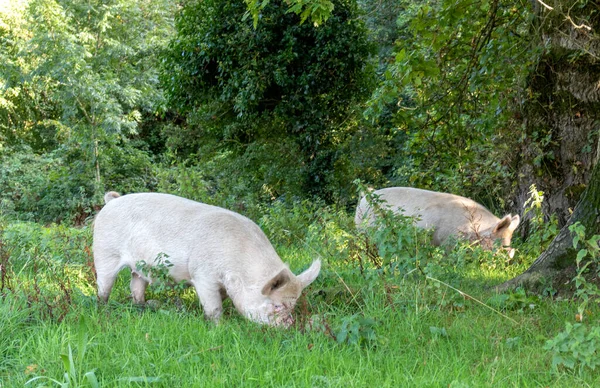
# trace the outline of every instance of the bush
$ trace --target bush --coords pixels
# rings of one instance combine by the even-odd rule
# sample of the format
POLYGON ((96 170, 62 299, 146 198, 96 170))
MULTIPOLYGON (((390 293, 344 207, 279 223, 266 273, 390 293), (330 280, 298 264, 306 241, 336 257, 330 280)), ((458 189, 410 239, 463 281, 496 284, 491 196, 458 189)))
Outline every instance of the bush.
POLYGON ((147 154, 134 148, 129 143, 117 144, 107 143, 101 154, 102 161, 101 178, 103 185, 98 190, 92 163, 87 161, 81 150, 75 147, 63 146, 52 152, 40 155, 33 153, 30 148, 10 149, 0 157, 0 186, 4 188, 0 193, 0 207, 5 215, 18 219, 43 222, 66 222, 72 224, 81 224, 97 210, 102 202, 103 191, 114 190, 126 193, 147 190, 153 181, 151 161, 147 154))
POLYGON ((177 19, 177 35, 166 55, 162 78, 172 106, 187 118, 186 126, 177 132, 169 128, 170 138, 167 142, 180 157, 212 163, 217 159, 226 160, 254 193, 268 193, 275 197, 285 194, 302 196, 317 195, 332 200, 336 199, 339 187, 347 187, 358 170, 349 164, 361 162, 351 156, 357 152, 349 146, 360 142, 354 136, 361 126, 358 104, 367 97, 373 84, 373 71, 369 61, 374 46, 368 41, 366 28, 358 17, 358 9, 355 0, 336 0, 334 12, 324 25, 316 28, 307 23, 301 24, 298 16, 287 12, 288 6, 284 1, 270 1, 261 11, 261 17, 255 30, 250 19, 242 19, 247 10, 243 1, 187 1, 177 19))
POLYGON ((61 168, 62 160, 55 154, 39 155, 32 153, 30 149, 26 148, 22 150, 6 149, 0 160, 0 195, 0 207, 5 215, 26 220, 31 220, 44 218, 42 213, 46 211, 39 207, 39 201, 42 196, 42 191, 50 185, 50 174, 61 168))

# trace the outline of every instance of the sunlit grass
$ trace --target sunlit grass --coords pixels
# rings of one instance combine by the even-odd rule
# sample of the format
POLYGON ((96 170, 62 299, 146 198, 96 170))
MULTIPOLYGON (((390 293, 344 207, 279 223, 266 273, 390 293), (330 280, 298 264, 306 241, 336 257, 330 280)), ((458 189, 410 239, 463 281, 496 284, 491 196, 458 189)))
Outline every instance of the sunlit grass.
MULTIPOLYGON (((3 381, 19 386, 32 376, 42 374, 60 378, 62 371, 59 355, 75 343, 78 328, 77 320, 80 315, 86 316, 86 329, 90 336, 86 358, 81 366, 82 370, 95 370, 98 378, 110 385, 125 378, 142 376, 159 378, 158 386, 209 384, 220 386, 242 385, 315 386, 414 385, 421 386, 459 384, 475 386, 512 386, 552 384, 560 375, 553 374, 549 367, 549 356, 540 351, 546 337, 562 324, 562 315, 573 307, 566 304, 548 304, 531 311, 516 311, 508 313, 519 322, 515 324, 486 310, 470 304, 460 311, 427 307, 419 298, 416 285, 397 295, 397 303, 391 306, 381 298, 366 301, 361 314, 373 317, 377 323, 376 331, 381 340, 367 347, 349 344, 340 344, 319 330, 297 327, 287 330, 262 327, 244 320, 236 314, 228 314, 220 325, 215 326, 203 320, 200 311, 178 312, 170 307, 156 311, 114 305, 103 309, 87 309, 75 306, 71 314, 61 323, 36 322, 28 332, 18 336, 19 346, 13 350, 11 368, 2 372, 3 381), (445 334, 439 334, 433 328, 443 329, 445 334)), ((325 315, 333 327, 340 315, 347 315, 353 308, 326 307, 319 303, 319 313, 325 315)), ((578 381, 578 376, 562 376, 566 384, 578 381)), ((581 377, 590 383, 596 381, 593 375, 581 377)))

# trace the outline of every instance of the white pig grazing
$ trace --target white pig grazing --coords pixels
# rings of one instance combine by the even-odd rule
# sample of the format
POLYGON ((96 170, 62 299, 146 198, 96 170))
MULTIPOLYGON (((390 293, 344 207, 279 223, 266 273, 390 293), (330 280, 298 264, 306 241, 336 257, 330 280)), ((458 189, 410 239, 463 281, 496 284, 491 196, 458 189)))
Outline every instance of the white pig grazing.
MULTIPOLYGON (((394 212, 402 211, 404 215, 417 217, 416 226, 427 229, 434 229, 433 240, 434 245, 440 245, 451 236, 466 238, 473 241, 478 239, 484 248, 491 248, 495 240, 501 240, 502 246, 508 249, 510 256, 514 255, 514 249, 509 249, 513 232, 518 227, 520 220, 519 215, 507 215, 501 219, 495 216, 483 206, 470 199, 456 195, 406 187, 393 187, 373 191, 384 202, 381 206, 386 206, 394 212)), ((367 200, 363 197, 359 203, 355 216, 355 224, 359 227, 365 222, 369 225, 373 223, 374 215, 370 210, 367 200)))
POLYGON ((217 323, 222 313, 222 299, 229 296, 238 311, 252 321, 273 325, 290 325, 293 321, 291 313, 303 289, 316 279, 320 270, 321 261, 317 260, 304 272, 296 277, 281 260, 263 232, 253 221, 235 212, 168 194, 142 193, 121 196, 113 191, 105 195, 106 204, 95 219, 93 237, 94 263, 97 275, 98 297, 103 302, 107 301, 119 271, 128 266, 132 273, 130 288, 135 303, 144 303, 146 286, 153 280, 136 270, 136 262, 143 260, 150 266, 160 254, 165 254, 172 265, 169 269, 170 276, 176 281, 186 281, 195 287, 206 317, 217 323))

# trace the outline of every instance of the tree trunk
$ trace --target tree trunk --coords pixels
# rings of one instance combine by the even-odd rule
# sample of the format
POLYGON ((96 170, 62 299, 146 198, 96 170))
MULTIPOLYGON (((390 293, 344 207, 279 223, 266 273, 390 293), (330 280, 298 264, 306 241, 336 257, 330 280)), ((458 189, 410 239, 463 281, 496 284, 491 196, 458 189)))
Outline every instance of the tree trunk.
MULTIPOLYGON (((556 214, 562 230, 549 247, 531 266, 525 273, 499 286, 499 291, 522 285, 533 286, 556 277, 560 270, 575 264, 577 250, 572 247, 572 236, 568 226, 579 221, 586 227, 586 235, 600 234, 600 153, 598 137, 600 130, 600 15, 595 2, 581 3, 576 8, 571 1, 555 0, 548 5, 537 0, 533 0, 537 13, 537 22, 530 33, 538 40, 537 45, 545 48, 529 78, 520 115, 523 119, 524 132, 521 136, 520 151, 515 157, 515 162, 519 167, 519 182, 517 188, 517 203, 522 206, 527 201, 530 184, 535 183, 538 190, 544 191, 545 200, 544 209, 546 215, 556 214)), ((526 224, 521 230, 526 237, 527 229, 526 224)))
MULTIPOLYGON (((591 2, 574 7, 571 1, 557 0, 549 3, 553 10, 534 0, 538 7, 537 24, 532 28, 531 35, 538 47, 545 47, 529 79, 518 117, 522 117, 524 131, 519 142, 514 162, 518 167, 518 180, 516 202, 520 209, 527 200, 530 186, 534 183, 537 189, 544 192, 545 200, 542 208, 547 216, 557 215, 560 227, 566 225, 588 182, 598 158, 598 137, 600 118, 600 21, 596 3, 591 2)), ((521 230, 526 237, 527 231, 526 224, 521 230)))
POLYGON ((540 284, 543 284, 544 279, 548 280, 554 278, 557 273, 564 268, 574 264, 578 250, 572 247, 573 237, 569 229, 570 225, 579 222, 586 228, 586 236, 589 237, 596 234, 600 234, 600 163, 596 163, 589 183, 574 211, 567 225, 564 226, 545 252, 543 252, 527 271, 515 278, 499 286, 497 290, 502 291, 520 286, 535 287, 540 284))

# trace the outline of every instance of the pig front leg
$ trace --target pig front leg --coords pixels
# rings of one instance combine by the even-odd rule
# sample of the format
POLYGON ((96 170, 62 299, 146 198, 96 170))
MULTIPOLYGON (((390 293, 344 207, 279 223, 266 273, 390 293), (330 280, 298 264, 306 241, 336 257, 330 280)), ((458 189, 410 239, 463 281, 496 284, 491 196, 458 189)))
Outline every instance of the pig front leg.
POLYGON ((203 309, 205 318, 217 324, 222 314, 222 301, 221 288, 218 283, 209 283, 205 281, 193 281, 200 303, 203 309))

